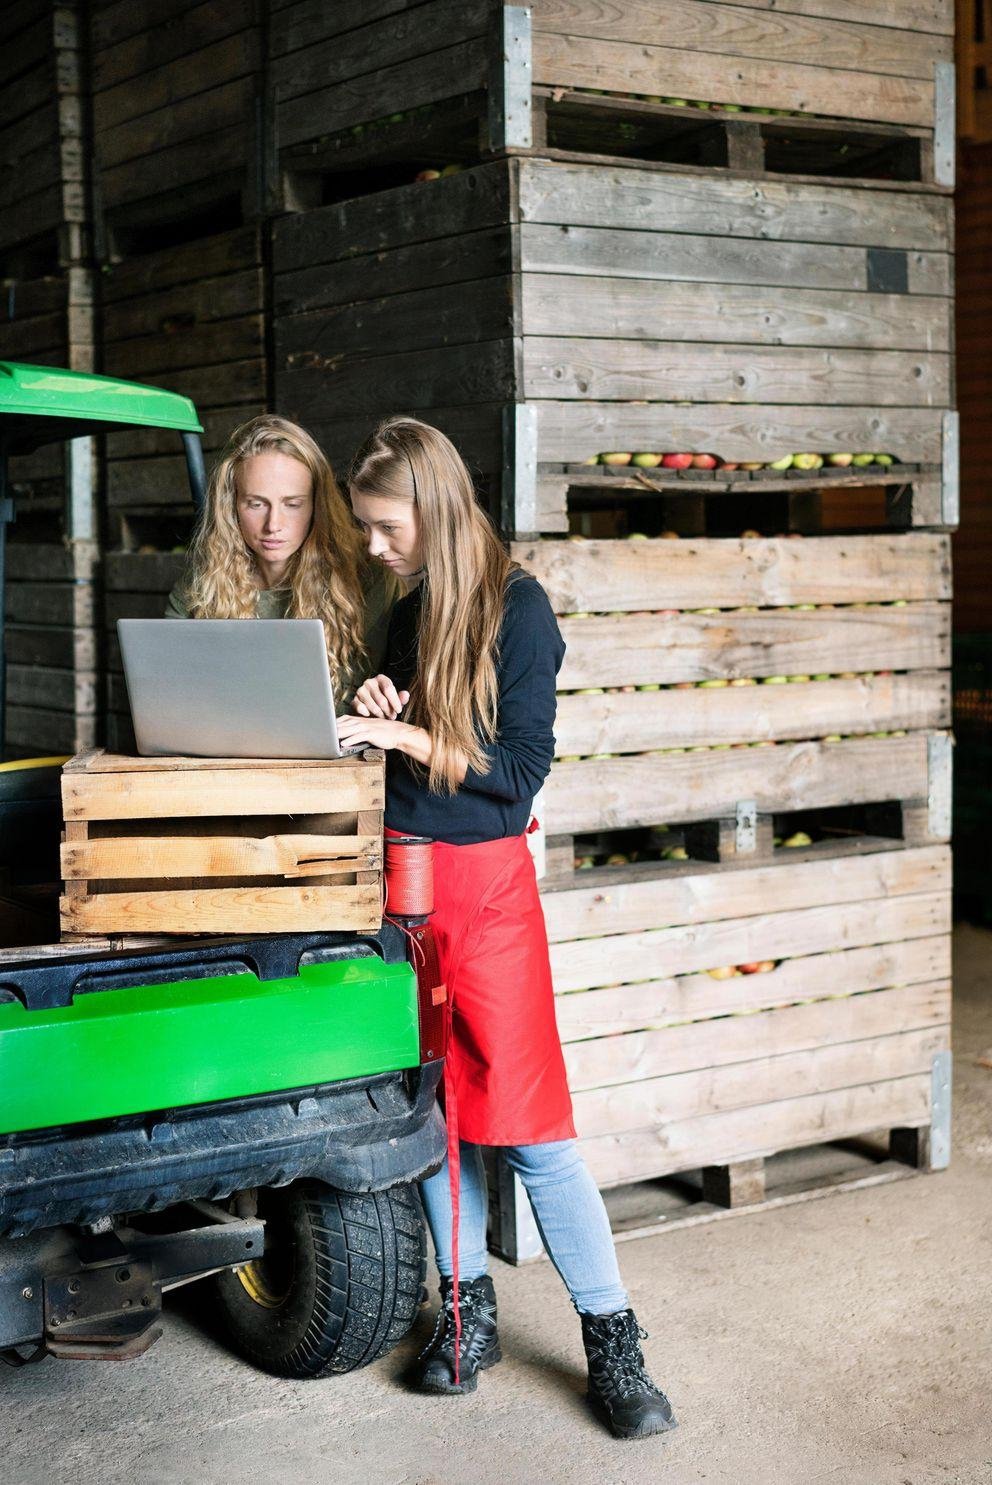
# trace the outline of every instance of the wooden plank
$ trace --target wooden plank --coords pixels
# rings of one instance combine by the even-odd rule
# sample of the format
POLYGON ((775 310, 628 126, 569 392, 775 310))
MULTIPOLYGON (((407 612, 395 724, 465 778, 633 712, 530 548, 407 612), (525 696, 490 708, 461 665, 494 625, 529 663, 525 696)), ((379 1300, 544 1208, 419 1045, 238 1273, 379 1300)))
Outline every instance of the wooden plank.
MULTIPOLYGON (((696 681, 715 678, 939 668, 950 665, 950 605, 921 602, 898 607, 816 609, 807 612, 786 608, 747 613, 709 615, 665 610, 658 613, 604 614, 558 621, 567 648, 558 684, 562 689, 696 681), (663 625, 663 643, 659 643, 659 625, 663 625)), ((114 587, 113 558, 108 556, 107 584, 114 587)))
POLYGON ((160 55, 144 73, 95 90, 93 97, 93 122, 96 135, 121 128, 129 122, 154 110, 175 106, 185 99, 256 72, 260 64, 260 34, 257 27, 249 26, 171 60, 160 55))
MULTIPOLYGON (((602 42, 687 49, 729 60, 739 57, 807 66, 816 57, 825 70, 841 69, 906 78, 931 79, 935 60, 953 61, 952 41, 910 29, 893 10, 889 25, 834 19, 791 12, 788 6, 775 6, 773 18, 745 1, 715 5, 711 0, 667 0, 663 13, 648 0, 628 0, 615 12, 606 12, 596 0, 537 0, 533 7, 534 32, 569 38, 576 50, 581 40, 595 42, 596 55, 602 42)), ((673 82, 666 82, 666 92, 677 91, 673 82)), ((689 92, 688 96, 706 98, 709 94, 689 92)))
POLYGON ((110 306, 145 295, 163 295, 166 290, 190 285, 204 279, 212 279, 262 266, 262 252, 259 228, 248 226, 132 257, 108 266, 101 279, 101 299, 112 325, 117 322, 110 306))
MULTIPOLYGON (((127 79, 134 79, 191 53, 199 53, 245 26, 245 8, 240 6, 219 7, 211 0, 198 4, 191 0, 192 7, 180 15, 158 16, 156 22, 111 46, 95 47, 92 70, 93 95, 101 94, 127 79)), ((94 30, 100 23, 94 19, 94 30)))
MULTIPOLYGON (((277 326, 278 352, 287 362, 328 357, 339 363, 348 354, 365 355, 379 346, 388 346, 390 359, 398 353, 467 344, 512 337, 515 328, 512 285, 508 278, 490 277, 473 282, 418 288, 409 292, 390 292, 383 297, 362 297, 362 302, 325 308, 280 319, 277 326)), ((376 279, 370 280, 366 293, 376 292, 376 279)))
POLYGON ((116 377, 144 377, 193 368, 200 369, 211 365, 241 362, 263 357, 265 349, 265 322, 261 312, 232 318, 163 330, 160 334, 141 334, 133 338, 106 344, 105 351, 108 366, 116 377))
POLYGON ((920 800, 928 797, 927 735, 914 734, 900 738, 851 740, 830 744, 813 742, 781 743, 768 748, 720 751, 713 749, 679 755, 554 764, 545 789, 547 827, 555 833, 574 833, 674 821, 687 822, 734 814, 739 800, 754 800, 759 811, 772 813, 892 800, 920 800))
POLYGON ((6 649, 8 662, 13 665, 42 666, 70 669, 92 670, 96 669, 96 634, 89 627, 65 628, 47 626, 11 625, 6 628, 6 649))
MULTIPOLYGON (((341 79, 335 86, 288 99, 278 96, 276 105, 279 140, 284 149, 384 116, 400 107, 409 110, 460 94, 482 89, 486 84, 490 46, 488 36, 436 48, 430 55, 387 65, 359 77, 341 79)), ((281 91, 296 67, 296 57, 290 57, 287 70, 277 63, 280 77, 276 87, 281 91)))
POLYGON ((527 336, 523 342, 523 395, 528 398, 579 398, 597 402, 612 400, 665 400, 679 393, 692 402, 808 404, 946 407, 951 399, 951 360, 945 355, 854 349, 818 350, 811 347, 692 345, 653 340, 636 341, 527 336))
POLYGON ((132 770, 122 775, 96 775, 66 771, 63 776, 63 800, 65 819, 117 820, 198 815, 346 812, 383 807, 382 772, 361 764, 331 769, 317 765, 284 771, 260 770, 251 775, 238 768, 188 769, 180 779, 175 772, 158 771, 150 774, 132 770))
POLYGON ((38 756, 70 755, 81 747, 89 745, 95 740, 95 718, 91 716, 76 716, 68 712, 33 706, 8 706, 6 710, 5 737, 8 745, 26 748, 38 756))
MULTIPOLYGON (((885 26, 900 26, 912 30, 941 35, 954 35, 954 0, 745 0, 752 8, 798 15, 822 17, 833 20, 853 20, 866 25, 885 26)), ((713 0, 719 4, 738 4, 741 0, 713 0)))
POLYGON ((742 1062, 726 1068, 672 1074, 626 1086, 573 1093, 573 1111, 579 1138, 589 1138, 666 1125, 674 1121, 749 1107, 760 1121, 761 1104, 916 1075, 929 1075, 933 1056, 947 1045, 947 1028, 910 1030, 836 1046, 832 1045, 742 1062))
MULTIPOLYGON (((117 753, 99 746, 82 752, 66 764, 64 773, 97 775, 108 774, 199 772, 219 769, 234 772, 241 770, 268 774, 271 770, 285 771, 310 770, 319 768, 337 771, 352 770, 362 765, 354 760, 327 760, 238 758, 224 759, 181 755, 171 756, 143 756, 117 753)), ((366 763, 384 764, 384 753, 380 750, 369 748, 363 751, 360 758, 366 763)))
MULTIPOLYGON (((526 336, 557 338, 557 343, 588 338, 611 340, 646 340, 658 348, 659 327, 664 327, 664 348, 680 343, 735 343, 753 346, 803 346, 944 352, 950 350, 951 302, 934 296, 870 294, 820 290, 808 286, 767 288, 714 282, 705 284, 654 279, 595 277, 548 273, 523 273, 520 283, 522 325, 526 336)), ((839 366, 828 397, 831 402, 844 402, 843 374, 839 366)))
MULTIPOLYGON (((199 326, 209 326, 215 330, 218 321, 228 320, 249 321, 264 305, 264 283, 261 269, 251 267, 218 277, 203 278, 168 289, 164 289, 104 307, 103 339, 108 350, 133 337, 186 337, 199 326)), ((151 366, 167 365, 171 362, 156 362, 152 351, 146 359, 151 366)), ((208 354, 204 359, 215 359, 208 354)))
POLYGON ((146 554, 115 552, 107 552, 104 562, 104 586, 108 593, 125 592, 149 593, 159 596, 168 593, 182 574, 186 563, 186 553, 164 553, 146 554))
POLYGON ((833 734, 870 733, 908 728, 936 728, 950 726, 950 673, 933 671, 914 674, 816 681, 802 686, 733 687, 659 691, 639 694, 559 695, 555 731, 557 756, 639 753, 654 749, 804 738, 833 734))
POLYGON ((930 1073, 764 1104, 759 1118, 752 1108, 676 1121, 653 1130, 581 1141, 579 1148, 598 1186, 606 1188, 731 1160, 772 1154, 782 1149, 818 1144, 875 1130, 928 1122, 930 1110, 930 1073))
POLYGON ((544 889, 542 905, 550 943, 653 929, 660 924, 692 924, 764 914, 772 901, 780 911, 950 890, 950 851, 943 844, 859 855, 781 860, 774 865, 758 865, 731 870, 697 864, 657 866, 649 877, 634 877, 632 873, 588 872, 566 889, 544 889))
POLYGON ((198 933, 254 933, 326 930, 332 923, 335 931, 372 931, 381 923, 381 894, 378 885, 255 887, 139 892, 99 893, 77 898, 63 896, 60 900, 63 931, 75 933, 189 933, 189 924, 195 924, 198 933))
POLYGON ((784 960, 771 972, 717 981, 704 973, 681 974, 674 977, 557 995, 555 1011, 562 1043, 580 1042, 725 1016, 746 1015, 835 994, 839 985, 849 995, 886 989, 890 986, 949 979, 951 971, 951 937, 945 933, 886 944, 832 951, 784 960))
MULTIPOLYGON (((834 950, 930 936, 950 932, 950 894, 945 890, 882 899, 792 909, 695 924, 691 933, 682 925, 554 943, 550 951, 556 992, 560 994, 644 980, 646 970, 654 980, 747 963, 828 953, 834 950)), ((741 994, 774 994, 774 986, 760 987, 741 994)), ((775 973, 765 976, 745 976, 741 979, 775 980, 775 973)))
POLYGON ((357 833, 352 835, 282 834, 259 838, 229 836, 175 837, 152 835, 144 837, 99 837, 61 845, 61 863, 63 879, 101 880, 146 878, 268 876, 293 877, 342 874, 381 869, 382 835, 357 833))
POLYGON ((722 606, 756 605, 762 607, 801 603, 842 603, 950 598, 949 539, 941 535, 913 533, 906 535, 785 539, 646 540, 637 542, 583 541, 547 541, 511 543, 511 554, 543 584, 557 613, 709 607, 717 595, 722 606))
POLYGON ((244 121, 251 113, 255 84, 251 77, 241 77, 181 100, 154 109, 138 117, 96 134, 94 142, 95 153, 102 173, 109 175, 117 167, 151 157, 173 146, 194 141, 198 150, 208 152, 211 135, 231 127, 240 127, 245 142, 244 121))
POLYGON ((27 666, 9 663, 7 673, 7 696, 10 706, 22 705, 82 715, 94 715, 97 710, 98 680, 95 670, 83 671, 68 668, 58 669, 35 665, 27 666))
POLYGON ((11 622, 25 624, 47 624, 59 626, 85 627, 95 623, 94 589, 90 583, 32 582, 9 583, 6 590, 6 613, 11 622))
POLYGON ((732 1016, 598 1040, 568 1044, 563 1050, 572 1093, 690 1070, 706 1069, 830 1045, 884 1036, 895 1030, 916 1030, 946 1025, 950 1015, 950 985, 946 983, 914 985, 778 1008, 747 1017, 732 1016))
POLYGON ((657 93, 660 88, 674 89, 677 95, 739 105, 792 109, 805 113, 889 123, 932 127, 936 108, 933 79, 883 76, 869 72, 799 63, 784 63, 738 56, 726 57, 667 46, 632 45, 602 40, 592 48, 581 39, 538 33, 534 36, 533 71, 535 83, 567 87, 598 87, 606 91, 657 93))
POLYGON ((446 346, 442 348, 341 359, 330 345, 322 352, 306 349, 298 352, 286 350, 288 321, 276 324, 276 369, 281 401, 310 407, 331 401, 337 414, 364 414, 371 426, 376 420, 370 409, 417 405, 423 409, 471 404, 496 399, 512 400, 517 390, 512 339, 446 346))
MULTIPOLYGON (((240 189, 246 167, 246 132, 243 122, 213 127, 208 119, 202 120, 203 134, 154 149, 157 134, 151 128, 145 140, 132 140, 127 148, 140 149, 145 146, 144 152, 115 165, 100 167, 100 177, 105 205, 117 221, 124 218, 123 207, 129 222, 152 224, 159 220, 178 217, 196 205, 206 208, 240 189), (196 196, 193 186, 202 187, 196 196)), ((198 105, 199 97, 188 102, 198 105)))
POLYGON ((805 450, 844 452, 883 448, 907 462, 935 463, 941 460, 941 410, 777 404, 764 406, 679 403, 674 401, 629 403, 558 399, 537 402, 538 456, 541 461, 574 463, 603 451, 651 449, 716 450, 726 460, 774 460, 786 453, 805 450))
POLYGON ((562 226, 644 230, 646 221, 657 221, 665 231, 775 241, 875 246, 930 252, 948 252, 952 246, 950 206, 945 197, 919 192, 876 191, 852 186, 840 192, 832 185, 735 179, 704 172, 693 174, 601 164, 581 164, 532 158, 515 162, 519 188, 519 220, 562 226))

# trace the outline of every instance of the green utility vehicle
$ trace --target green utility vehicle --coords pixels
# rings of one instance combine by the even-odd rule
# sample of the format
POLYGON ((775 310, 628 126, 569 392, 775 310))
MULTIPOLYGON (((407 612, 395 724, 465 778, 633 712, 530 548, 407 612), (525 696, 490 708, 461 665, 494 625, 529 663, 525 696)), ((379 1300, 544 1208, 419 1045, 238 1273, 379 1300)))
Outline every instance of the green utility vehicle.
MULTIPOLYGON (((163 1291, 198 1279, 237 1351, 276 1375, 303 1377, 353 1370, 384 1354, 411 1326, 422 1292, 425 1264, 424 1224, 412 1183, 441 1165, 446 1135, 434 1098, 443 1065, 446 1007, 436 1004, 436 964, 425 919, 408 919, 365 934, 320 933, 174 941, 168 948, 102 954, 65 943, 0 951, 0 1359, 16 1367, 50 1354, 73 1359, 140 1355, 159 1334, 163 1291), (410 943, 417 944, 417 971, 407 958, 410 943)), ((0 677, 3 670, 3 559, 5 530, 14 513, 7 486, 7 457, 50 443, 135 426, 173 429, 184 442, 194 504, 203 501, 204 475, 197 414, 188 399, 153 388, 46 368, 0 363, 0 677)), ((58 855, 57 767, 0 766, 0 862, 12 873, 58 855)))

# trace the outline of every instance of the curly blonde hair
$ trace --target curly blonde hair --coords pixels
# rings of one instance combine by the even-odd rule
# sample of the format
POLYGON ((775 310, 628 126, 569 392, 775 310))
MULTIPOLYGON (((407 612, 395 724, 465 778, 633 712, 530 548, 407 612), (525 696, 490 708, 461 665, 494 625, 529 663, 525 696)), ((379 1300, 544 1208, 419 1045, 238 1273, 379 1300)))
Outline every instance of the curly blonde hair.
POLYGON ((314 514, 308 534, 289 562, 284 583, 291 591, 286 617, 322 619, 330 670, 336 688, 365 661, 363 583, 368 563, 361 536, 341 494, 329 462, 311 435, 300 426, 276 414, 261 414, 234 430, 210 478, 204 508, 191 543, 185 587, 189 612, 193 618, 254 618, 259 590, 255 558, 243 539, 237 516, 237 474, 242 463, 259 454, 277 452, 298 460, 310 472, 314 514))
POLYGON ((450 440, 439 430, 412 417, 396 416, 383 421, 357 452, 347 480, 350 492, 410 503, 418 509, 425 576, 419 632, 418 662, 406 719, 429 730, 433 744, 427 784, 432 793, 453 793, 457 786, 460 754, 479 772, 489 771, 485 746, 496 738, 499 701, 497 663, 507 584, 517 565, 508 557, 488 517, 479 506, 468 469, 450 440))

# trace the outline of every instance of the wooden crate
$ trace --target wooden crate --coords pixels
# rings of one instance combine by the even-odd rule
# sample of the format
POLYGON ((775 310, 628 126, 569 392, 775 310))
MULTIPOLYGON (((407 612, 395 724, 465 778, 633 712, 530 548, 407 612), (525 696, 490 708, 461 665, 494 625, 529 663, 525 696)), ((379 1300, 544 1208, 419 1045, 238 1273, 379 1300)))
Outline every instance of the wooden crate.
POLYGON ((379 926, 382 906, 382 815, 384 800, 384 759, 379 751, 340 761, 125 757, 98 750, 75 758, 64 768, 62 789, 65 829, 61 860, 65 887, 61 903, 62 935, 265 933, 314 930, 363 932, 379 926))
POLYGON ((957 390, 961 413, 961 506, 962 528, 954 540, 955 586, 955 630, 980 633, 992 629, 989 607, 988 578, 992 556, 992 505, 989 500, 986 475, 989 441, 992 436, 992 366, 989 355, 992 319, 992 140, 963 147, 960 187, 955 201, 958 220, 956 350, 957 390))
MULTIPOLYGON (((265 340, 266 286, 261 228, 247 227, 128 258, 111 266, 101 277, 102 341, 103 368, 109 374, 167 388, 192 397, 204 428, 203 447, 208 459, 222 447, 233 428, 264 408, 268 399, 265 340)), ((107 501, 116 514, 178 507, 191 514, 191 501, 184 457, 178 435, 166 431, 138 430, 110 435, 107 441, 107 501)))
MULTIPOLYGON (((943 1094, 949 1056, 951 908, 949 851, 945 845, 892 847, 861 855, 812 853, 788 864, 731 867, 681 863, 585 873, 581 884, 547 882, 542 899, 551 945, 557 1012, 582 1153, 600 1187, 607 1188, 702 1169, 704 1198, 717 1206, 758 1203, 764 1194, 764 1159, 778 1152, 882 1131, 894 1156, 931 1169, 947 1164, 949 1125, 943 1094), (762 972, 732 974, 741 965, 763 964, 762 972)), ((514 1191, 500 1182, 502 1248, 510 1258, 533 1256, 514 1248, 514 1191)))
POLYGON ((107 552, 104 564, 104 598, 106 682, 105 697, 105 733, 108 747, 117 752, 131 753, 135 752, 135 741, 116 628, 117 621, 122 618, 161 618, 164 614, 168 594, 181 575, 185 564, 185 553, 153 552, 107 552))
POLYGON ((88 161, 85 139, 84 8, 80 0, 20 0, 4 7, 0 23, 0 248, 5 271, 30 276, 56 267, 85 261, 90 244, 90 227, 87 195, 88 161))
POLYGON ((255 0, 220 6, 199 0, 100 0, 91 7, 93 150, 100 203, 111 235, 215 215, 219 225, 235 224, 261 209, 259 182, 264 112, 262 76, 262 6, 255 0))
POLYGON ((304 0, 275 0, 271 23, 276 125, 284 165, 298 172, 476 161, 482 151, 547 148, 757 171, 911 179, 952 185, 954 163, 953 2, 883 0, 853 9, 847 0, 825 0, 815 6, 741 5, 719 0, 630 1, 606 7, 594 0, 536 0, 528 7, 503 5, 500 0, 406 0, 372 8, 358 0, 321 7, 304 0))
POLYGON ((568 651, 560 677, 557 753, 544 793, 545 826, 551 836, 731 818, 744 800, 758 816, 899 801, 908 831, 944 839, 948 830, 950 748, 943 730, 949 725, 949 537, 915 532, 906 535, 762 540, 545 541, 512 544, 511 553, 542 582, 560 619, 568 651))
POLYGON ((511 533, 568 529, 570 483, 562 471, 606 450, 706 450, 732 461, 770 461, 790 452, 886 451, 914 469, 888 502, 893 523, 953 524, 957 504, 956 425, 951 406, 951 203, 934 193, 733 180, 690 170, 677 176, 651 166, 575 164, 532 158, 493 162, 442 180, 414 184, 282 219, 274 226, 275 388, 278 408, 315 428, 336 461, 346 461, 376 418, 402 409, 442 426, 462 449, 511 533))

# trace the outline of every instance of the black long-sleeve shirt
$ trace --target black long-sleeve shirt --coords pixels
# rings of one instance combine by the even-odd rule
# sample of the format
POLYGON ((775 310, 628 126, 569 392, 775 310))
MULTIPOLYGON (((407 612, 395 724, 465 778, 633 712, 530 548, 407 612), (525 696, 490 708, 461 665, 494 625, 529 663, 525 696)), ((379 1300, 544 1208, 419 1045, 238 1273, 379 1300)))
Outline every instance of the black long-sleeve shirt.
MULTIPOLYGON (((385 824, 394 829, 460 845, 520 835, 527 826, 533 799, 547 776, 553 759, 556 679, 566 649, 549 602, 538 581, 526 574, 515 571, 508 584, 497 659, 498 705, 496 738, 484 748, 490 765, 485 773, 470 768, 454 795, 429 793, 426 772, 398 751, 387 752, 387 786, 385 824)), ((390 626, 385 670, 398 689, 408 689, 416 671, 422 595, 420 586, 396 604, 390 626)))

